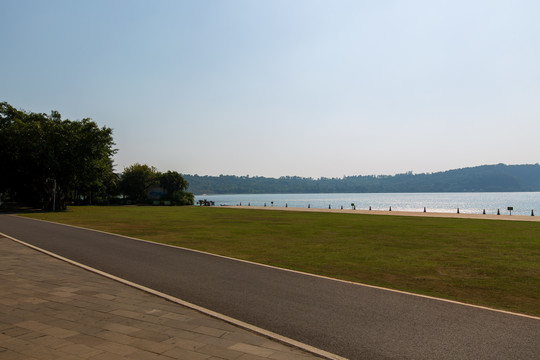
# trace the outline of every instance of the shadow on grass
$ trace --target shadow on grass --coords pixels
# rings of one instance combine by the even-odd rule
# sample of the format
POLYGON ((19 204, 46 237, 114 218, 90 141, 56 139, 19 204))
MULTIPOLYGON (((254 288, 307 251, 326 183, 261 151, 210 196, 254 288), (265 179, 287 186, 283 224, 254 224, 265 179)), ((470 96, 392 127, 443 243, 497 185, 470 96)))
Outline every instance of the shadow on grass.
POLYGON ((12 215, 16 214, 35 213, 47 213, 52 211, 48 211, 38 208, 34 208, 29 206, 23 205, 16 203, 3 203, 0 207, 0 214, 8 214, 12 215))

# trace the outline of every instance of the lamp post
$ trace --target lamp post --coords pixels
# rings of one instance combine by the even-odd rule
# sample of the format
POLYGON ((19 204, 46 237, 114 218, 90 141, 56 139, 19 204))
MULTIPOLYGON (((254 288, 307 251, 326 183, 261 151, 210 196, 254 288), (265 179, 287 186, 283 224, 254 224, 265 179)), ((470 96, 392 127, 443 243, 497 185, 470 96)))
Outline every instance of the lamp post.
POLYGON ((46 180, 53 180, 53 212, 55 212, 56 196, 56 179, 53 179, 49 178, 46 180))
POLYGON ((55 212, 56 198, 56 179, 54 179, 53 194, 53 212, 55 212))

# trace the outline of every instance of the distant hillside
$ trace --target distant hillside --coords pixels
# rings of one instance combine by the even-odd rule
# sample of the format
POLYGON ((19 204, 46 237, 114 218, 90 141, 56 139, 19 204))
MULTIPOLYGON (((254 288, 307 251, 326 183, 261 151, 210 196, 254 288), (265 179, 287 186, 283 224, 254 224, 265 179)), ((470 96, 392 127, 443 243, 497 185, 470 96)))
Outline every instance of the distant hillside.
POLYGON ((417 174, 409 173, 393 175, 351 176, 340 178, 322 178, 316 179, 291 176, 275 178, 223 175, 215 176, 183 175, 190 185, 188 190, 195 194, 234 194, 257 193, 371 193, 386 192, 390 193, 411 192, 503 192, 526 191, 540 191, 540 165, 513 165, 497 164, 451 170, 442 172, 417 174))

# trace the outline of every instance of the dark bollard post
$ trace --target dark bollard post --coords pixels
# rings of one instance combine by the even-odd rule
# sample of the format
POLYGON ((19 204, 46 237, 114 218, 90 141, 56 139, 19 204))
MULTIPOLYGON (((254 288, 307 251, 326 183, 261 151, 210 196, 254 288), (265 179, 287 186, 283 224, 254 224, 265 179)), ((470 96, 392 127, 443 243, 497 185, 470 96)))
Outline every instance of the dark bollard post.
POLYGON ((426 207, 424 207, 424 212, 423 210, 424 214, 426 211, 426 207))
POLYGON ((331 206, 330 203, 328 209, 331 209, 331 206))
POLYGON ((310 204, 308 204, 308 208, 310 208, 310 204))
POLYGON ((392 211, 391 205, 389 208, 389 211, 392 211))
POLYGON ((457 214, 461 213, 460 212, 458 207, 457 210, 457 214))
POLYGON ((534 216, 534 210, 531 210, 531 216, 534 216))
POLYGON ((370 205, 369 207, 369 211, 373 210, 372 209, 370 205))
POLYGON ((498 208, 497 213, 497 215, 500 215, 500 210, 498 208))
POLYGON ((486 213, 485 209, 483 209, 483 213, 485 216, 486 213))

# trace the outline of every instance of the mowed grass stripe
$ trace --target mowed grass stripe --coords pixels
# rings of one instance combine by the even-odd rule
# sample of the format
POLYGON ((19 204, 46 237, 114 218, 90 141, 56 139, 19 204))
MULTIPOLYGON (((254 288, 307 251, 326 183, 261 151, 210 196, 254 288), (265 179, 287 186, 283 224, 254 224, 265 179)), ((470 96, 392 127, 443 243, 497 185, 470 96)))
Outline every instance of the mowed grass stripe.
POLYGON ((27 216, 130 236, 296 270, 358 282, 540 316, 540 222, 530 222, 393 216, 253 210, 195 207, 72 207, 66 212, 32 214, 27 216))

